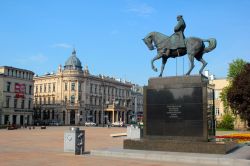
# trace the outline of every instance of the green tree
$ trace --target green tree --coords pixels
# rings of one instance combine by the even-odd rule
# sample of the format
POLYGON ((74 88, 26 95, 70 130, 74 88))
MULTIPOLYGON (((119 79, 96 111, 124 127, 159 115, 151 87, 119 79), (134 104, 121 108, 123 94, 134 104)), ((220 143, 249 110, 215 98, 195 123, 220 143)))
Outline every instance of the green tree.
POLYGON ((236 78, 237 74, 238 76, 240 72, 241 73, 243 69, 245 64, 247 64, 247 62, 242 59, 237 58, 239 59, 233 60, 233 62, 229 64, 229 67, 227 77, 228 82, 229 80, 229 85, 223 88, 221 93, 220 94, 220 99, 222 100, 224 108, 225 108, 226 112, 230 111, 229 110, 229 106, 228 97, 227 98, 229 90, 230 89, 232 85, 232 81, 236 78))
POLYGON ((231 130, 234 129, 234 119, 232 115, 233 114, 227 113, 222 116, 222 120, 218 125, 217 127, 223 129, 231 130))
POLYGON ((240 74, 238 73, 241 73, 244 67, 244 66, 247 62, 242 59, 241 59, 237 58, 239 59, 233 60, 233 62, 229 64, 229 68, 227 76, 227 79, 232 80, 238 75, 240 74))
POLYGON ((223 88, 221 93, 220 94, 220 98, 223 103, 223 105, 225 112, 228 112, 229 110, 229 105, 227 99, 228 90, 230 89, 230 85, 227 86, 223 88))
POLYGON ((234 113, 240 115, 240 117, 248 122, 248 126, 250 127, 250 63, 246 63, 248 64, 245 64, 243 70, 233 79, 232 84, 228 90, 227 97, 228 105, 229 103, 230 108, 232 108, 234 113))

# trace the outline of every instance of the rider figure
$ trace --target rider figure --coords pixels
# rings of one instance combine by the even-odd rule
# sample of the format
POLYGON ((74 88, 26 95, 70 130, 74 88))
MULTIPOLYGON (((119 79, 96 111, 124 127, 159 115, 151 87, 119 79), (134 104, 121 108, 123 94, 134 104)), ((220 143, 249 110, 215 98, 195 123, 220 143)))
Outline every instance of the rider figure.
POLYGON ((167 56, 169 56, 170 52, 170 50, 174 50, 180 48, 185 48, 185 43, 184 38, 185 40, 184 31, 186 27, 185 21, 184 20, 182 16, 183 15, 178 15, 177 18, 178 24, 175 26, 174 31, 175 33, 171 36, 169 37, 167 46, 164 50, 166 57, 167 56))

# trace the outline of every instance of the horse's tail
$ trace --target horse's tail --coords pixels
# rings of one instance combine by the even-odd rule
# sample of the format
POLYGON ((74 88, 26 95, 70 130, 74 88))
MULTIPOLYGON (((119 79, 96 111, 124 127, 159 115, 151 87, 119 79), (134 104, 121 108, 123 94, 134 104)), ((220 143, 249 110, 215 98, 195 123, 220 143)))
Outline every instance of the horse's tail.
POLYGON ((205 47, 203 53, 207 53, 211 51, 216 48, 217 42, 215 38, 211 38, 209 39, 203 39, 203 42, 208 42, 209 43, 208 47, 205 47))

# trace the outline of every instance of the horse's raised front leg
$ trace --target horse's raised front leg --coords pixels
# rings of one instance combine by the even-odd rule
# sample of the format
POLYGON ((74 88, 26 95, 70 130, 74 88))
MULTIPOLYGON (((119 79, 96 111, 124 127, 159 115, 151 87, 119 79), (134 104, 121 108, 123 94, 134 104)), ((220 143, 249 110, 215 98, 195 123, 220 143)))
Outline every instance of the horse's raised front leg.
POLYGON ((186 74, 186 75, 190 75, 190 74, 194 67, 194 55, 190 54, 188 54, 189 59, 190 63, 190 67, 187 73, 186 74))
POLYGON ((203 75, 202 74, 202 72, 205 67, 206 67, 207 63, 204 59, 201 58, 199 61, 203 64, 202 68, 200 69, 199 74, 203 75))
POLYGON ((159 77, 163 77, 162 76, 165 66, 166 63, 168 58, 167 57, 163 57, 162 60, 161 71, 159 77))
POLYGON ((157 72, 157 69, 154 65, 154 61, 157 60, 163 56, 161 54, 157 54, 151 61, 151 66, 154 71, 157 72))

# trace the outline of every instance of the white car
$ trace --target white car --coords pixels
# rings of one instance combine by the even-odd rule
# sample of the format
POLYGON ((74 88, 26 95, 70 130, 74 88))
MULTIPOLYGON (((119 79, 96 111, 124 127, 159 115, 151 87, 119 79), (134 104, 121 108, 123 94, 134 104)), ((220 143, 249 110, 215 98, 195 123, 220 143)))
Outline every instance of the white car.
POLYGON ((96 123, 92 122, 85 122, 85 124, 83 125, 88 126, 96 126, 96 123))
POLYGON ((113 123, 112 124, 113 127, 119 126, 117 127, 123 127, 124 125, 125 124, 121 121, 118 121, 113 123))

